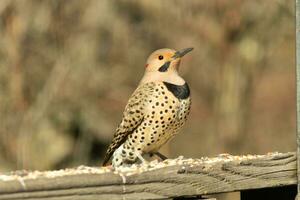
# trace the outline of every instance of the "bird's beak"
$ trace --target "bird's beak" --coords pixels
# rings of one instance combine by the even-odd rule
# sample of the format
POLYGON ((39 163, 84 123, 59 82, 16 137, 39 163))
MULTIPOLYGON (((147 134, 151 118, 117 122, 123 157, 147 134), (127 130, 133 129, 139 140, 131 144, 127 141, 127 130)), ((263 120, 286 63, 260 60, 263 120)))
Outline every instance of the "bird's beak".
POLYGON ((186 48, 175 52, 175 54, 171 57, 174 59, 180 58, 187 54, 189 52, 193 50, 193 48, 186 48))

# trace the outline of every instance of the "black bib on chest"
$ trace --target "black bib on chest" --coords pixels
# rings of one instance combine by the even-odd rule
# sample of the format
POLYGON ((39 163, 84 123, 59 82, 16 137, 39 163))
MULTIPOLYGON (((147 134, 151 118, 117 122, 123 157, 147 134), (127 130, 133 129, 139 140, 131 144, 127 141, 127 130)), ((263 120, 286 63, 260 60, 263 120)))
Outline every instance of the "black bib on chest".
POLYGON ((176 85, 171 83, 165 82, 163 82, 165 86, 166 86, 168 90, 174 94, 174 96, 178 98, 179 99, 185 99, 189 97, 190 95, 190 90, 188 84, 186 83, 183 85, 176 85))

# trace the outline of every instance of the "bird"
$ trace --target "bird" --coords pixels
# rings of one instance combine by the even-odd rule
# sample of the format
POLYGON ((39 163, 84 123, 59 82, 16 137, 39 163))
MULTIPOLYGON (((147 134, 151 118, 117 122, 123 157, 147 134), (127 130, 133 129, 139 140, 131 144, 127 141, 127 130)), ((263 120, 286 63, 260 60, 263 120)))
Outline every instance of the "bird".
POLYGON ((138 86, 129 99, 127 104, 123 113, 122 119, 115 132, 112 140, 106 152, 103 162, 103 166, 106 166, 112 157, 112 166, 116 168, 122 166, 131 165, 139 160, 143 163, 148 163, 143 157, 144 154, 157 155, 163 159, 167 158, 157 151, 178 133, 180 128, 184 125, 190 112, 191 105, 190 90, 188 84, 178 73, 179 68, 182 57, 194 49, 192 48, 187 48, 177 51, 173 49, 164 48, 155 51, 149 56, 146 62, 144 74, 138 86))

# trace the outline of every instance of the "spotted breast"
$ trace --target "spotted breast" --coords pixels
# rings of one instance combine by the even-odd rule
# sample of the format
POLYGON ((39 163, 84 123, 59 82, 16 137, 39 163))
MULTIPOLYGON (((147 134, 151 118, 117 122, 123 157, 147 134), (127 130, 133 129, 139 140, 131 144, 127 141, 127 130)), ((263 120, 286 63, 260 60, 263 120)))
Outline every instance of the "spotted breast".
POLYGON ((139 126, 130 134, 128 136, 127 140, 115 151, 113 163, 116 162, 123 162, 118 164, 128 163, 132 162, 136 159, 136 155, 141 155, 145 153, 154 153, 158 151, 160 147, 174 136, 184 124, 190 111, 191 100, 190 99, 190 92, 187 83, 181 86, 163 82, 158 82, 152 83, 153 87, 152 92, 145 101, 145 107, 143 111, 144 113, 143 119, 139 126))

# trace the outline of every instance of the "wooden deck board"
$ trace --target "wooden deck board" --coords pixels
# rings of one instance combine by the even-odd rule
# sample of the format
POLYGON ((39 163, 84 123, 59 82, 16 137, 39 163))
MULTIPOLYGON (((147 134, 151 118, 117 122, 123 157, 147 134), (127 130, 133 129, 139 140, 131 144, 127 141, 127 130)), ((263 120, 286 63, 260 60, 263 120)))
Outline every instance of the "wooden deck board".
POLYGON ((161 163, 154 162, 150 162, 149 166, 135 166, 126 168, 122 168, 115 171, 109 168, 96 168, 82 166, 78 168, 65 170, 42 172, 14 172, 7 174, 0 174, 0 199, 56 199, 60 200, 71 199, 87 200, 96 199, 169 199, 177 197, 202 195, 245 190, 276 187, 293 185, 297 185, 296 164, 296 153, 274 153, 260 156, 235 156, 225 155, 214 158, 192 159, 185 159, 181 158, 172 160, 167 160, 161 163))

